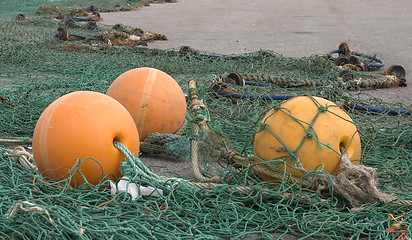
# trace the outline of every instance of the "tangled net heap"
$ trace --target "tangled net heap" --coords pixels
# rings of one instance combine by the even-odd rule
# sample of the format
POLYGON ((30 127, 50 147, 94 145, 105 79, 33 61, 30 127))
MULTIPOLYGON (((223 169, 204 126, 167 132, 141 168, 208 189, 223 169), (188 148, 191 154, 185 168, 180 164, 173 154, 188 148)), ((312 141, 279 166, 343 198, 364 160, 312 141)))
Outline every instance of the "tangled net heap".
MULTIPOLYGON (((19 163, 20 153, 12 153, 6 148, 0 148, 0 238, 83 239, 186 239, 257 238, 270 239, 288 234, 309 238, 320 237, 331 239, 397 238, 412 232, 412 207, 404 203, 412 200, 412 120, 409 114, 392 115, 387 112, 360 111, 353 107, 346 107, 347 111, 358 127, 362 142, 362 164, 378 169, 379 190, 397 197, 399 201, 351 204, 337 195, 323 196, 314 190, 291 181, 282 181, 274 187, 262 181, 251 165, 236 168, 218 152, 227 143, 245 160, 253 154, 253 140, 260 121, 270 108, 278 107, 281 102, 259 97, 240 99, 218 95, 211 87, 218 76, 226 76, 231 73, 241 73, 247 76, 257 75, 300 82, 313 82, 317 84, 282 87, 253 85, 229 85, 228 89, 243 96, 308 95, 323 97, 343 106, 368 106, 382 109, 409 110, 405 105, 389 103, 367 96, 356 88, 342 88, 341 69, 334 66, 328 56, 314 56, 298 58, 288 58, 269 51, 262 51, 236 56, 225 56, 196 51, 162 50, 125 46, 100 49, 96 51, 90 48, 80 52, 64 47, 68 43, 49 39, 57 25, 47 19, 32 22, 15 20, 16 13, 10 1, 1 1, 2 12, 0 22, 0 98, 0 136, 28 138, 32 136, 34 127, 42 111, 53 101, 63 95, 74 91, 87 90, 104 93, 117 76, 130 69, 140 67, 151 67, 159 69, 173 76, 185 92, 189 93, 188 81, 197 80, 197 94, 207 108, 208 126, 217 134, 205 136, 196 132, 193 124, 189 124, 182 136, 199 142, 199 161, 201 174, 207 178, 218 175, 218 183, 203 183, 195 179, 167 178, 153 174, 135 158, 128 157, 122 167, 122 172, 138 185, 151 186, 164 191, 162 197, 140 196, 134 200, 127 193, 119 193, 113 198, 104 179, 100 185, 87 190, 68 188, 67 181, 55 182, 43 178, 35 169, 25 168, 19 163), (207 172, 213 167, 217 169, 216 173, 207 172)), ((18 11, 30 17, 43 2, 32 0, 18 11)), ((355 79, 379 79, 379 76, 348 70, 355 79)), ((192 116, 186 119, 194 124, 198 119, 192 116)), ((60 8, 64 9, 67 3, 62 2, 60 8)), ((127 155, 127 150, 117 146, 127 155)))

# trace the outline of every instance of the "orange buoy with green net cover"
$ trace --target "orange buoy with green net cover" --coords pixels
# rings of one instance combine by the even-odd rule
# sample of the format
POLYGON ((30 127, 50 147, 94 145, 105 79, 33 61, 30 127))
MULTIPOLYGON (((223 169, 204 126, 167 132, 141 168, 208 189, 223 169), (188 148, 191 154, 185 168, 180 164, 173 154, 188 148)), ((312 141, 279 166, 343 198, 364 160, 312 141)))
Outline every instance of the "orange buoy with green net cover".
POLYGON ((90 184, 97 185, 104 176, 109 175, 118 178, 122 175, 119 170, 120 164, 125 158, 122 152, 113 145, 114 140, 121 143, 137 156, 139 149, 139 138, 137 129, 132 118, 126 109, 118 102, 105 94, 88 91, 78 91, 62 96, 49 105, 41 115, 35 127, 33 137, 33 155, 39 170, 43 176, 57 181, 65 179, 72 174, 71 186, 77 187, 86 182, 85 177, 90 184))
POLYGON ((184 94, 177 82, 168 74, 160 70, 146 67, 143 67, 130 70, 122 74, 111 84, 106 93, 121 103, 129 111, 135 122, 139 132, 141 142, 150 134, 155 132, 173 134, 177 132, 182 125, 185 119, 186 109, 186 102, 184 94))
MULTIPOLYGON (((299 96, 288 100, 280 105, 277 109, 270 110, 263 119, 254 140, 254 145, 255 157, 263 161, 269 161, 274 160, 278 168, 294 175, 299 176, 303 176, 304 172, 298 169, 302 168, 307 171, 320 170, 322 169, 333 175, 340 162, 341 155, 344 151, 348 153, 350 160, 358 166, 361 155, 361 143, 357 128, 348 114, 338 106, 330 101, 319 97, 299 96), (280 159, 284 161, 276 161, 280 159)), ((275 180, 270 177, 262 175, 263 180, 268 181, 275 180)))

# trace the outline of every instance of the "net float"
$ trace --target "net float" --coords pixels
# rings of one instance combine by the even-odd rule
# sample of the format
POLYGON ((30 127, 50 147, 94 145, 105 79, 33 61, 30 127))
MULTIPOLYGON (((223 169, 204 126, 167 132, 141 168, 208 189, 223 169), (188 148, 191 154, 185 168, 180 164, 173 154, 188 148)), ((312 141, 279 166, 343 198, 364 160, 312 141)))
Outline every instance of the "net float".
POLYGON ((118 102, 105 94, 88 91, 79 91, 70 93, 59 98, 50 104, 42 113, 35 126, 33 137, 33 152, 34 158, 40 172, 43 176, 58 181, 62 180, 72 175, 71 185, 77 187, 86 182, 96 185, 107 175, 118 179, 122 176, 119 170, 121 162, 125 160, 124 154, 113 145, 114 140, 120 142, 137 156, 139 149, 139 134, 132 118, 126 109, 118 102))
POLYGON ((144 141, 148 135, 155 132, 169 134, 173 134, 177 132, 184 122, 187 107, 185 97, 181 88, 175 80, 168 74, 160 70, 146 67, 132 69, 125 72, 115 79, 108 89, 106 94, 112 97, 118 101, 127 109, 134 120, 139 132, 140 141, 144 141))
MULTIPOLYGON (((356 126, 353 121, 347 113, 333 102, 319 97, 299 96, 290 99, 281 104, 277 109, 271 109, 262 120, 254 139, 254 156, 263 161, 268 161, 280 159, 285 163, 277 163, 278 168, 296 176, 303 176, 305 171, 321 170, 322 169, 331 174, 334 173, 340 162, 343 152, 347 152, 352 163, 358 165, 361 155, 361 143, 359 134, 356 126)), ((274 180, 266 176, 261 177, 266 181, 274 180)))

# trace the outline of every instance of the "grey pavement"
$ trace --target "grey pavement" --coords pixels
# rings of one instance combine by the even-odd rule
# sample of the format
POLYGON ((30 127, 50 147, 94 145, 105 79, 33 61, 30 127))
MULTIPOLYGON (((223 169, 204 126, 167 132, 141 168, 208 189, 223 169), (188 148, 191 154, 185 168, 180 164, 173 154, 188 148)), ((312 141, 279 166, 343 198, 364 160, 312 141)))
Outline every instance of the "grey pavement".
MULTIPOLYGON (((279 0, 256 0, 252 1, 232 0, 177 0, 176 3, 153 4, 138 11, 107 13, 101 14, 104 24, 112 25, 118 23, 166 35, 168 40, 149 43, 150 48, 168 49, 189 46, 198 50, 226 54, 237 54, 257 51, 261 49, 274 51, 285 56, 298 57, 316 54, 325 54, 332 50, 337 49, 341 41, 349 41, 349 49, 372 55, 375 55, 385 63, 383 70, 394 64, 400 65, 405 68, 407 82, 412 69, 412 1, 404 0, 389 1, 385 0, 365 1, 349 0, 345 1, 325 0, 295 0, 291 1, 279 0)), ((412 103, 411 95, 412 89, 411 83, 408 87, 364 91, 368 93, 387 102, 400 102, 410 107, 412 103)))

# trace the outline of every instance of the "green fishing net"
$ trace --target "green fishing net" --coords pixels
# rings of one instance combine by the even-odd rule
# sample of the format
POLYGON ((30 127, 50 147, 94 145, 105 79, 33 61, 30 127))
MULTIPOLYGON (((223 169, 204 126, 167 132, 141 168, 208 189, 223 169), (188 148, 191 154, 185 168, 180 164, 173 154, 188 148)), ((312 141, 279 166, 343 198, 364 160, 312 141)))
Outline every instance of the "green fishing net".
POLYGON ((101 25, 96 21, 96 28, 87 28, 85 21, 68 21, 56 19, 58 12, 35 13, 42 6, 56 6, 69 17, 70 11, 95 7, 103 11, 135 9, 142 5, 140 1, 53 1, 27 0, 17 2, 8 0, 0 2, 0 137, 31 138, 37 121, 44 109, 55 100, 70 92, 86 90, 104 93, 113 81, 125 71, 140 67, 152 67, 166 72, 176 80, 186 94, 190 95, 188 81, 195 80, 197 84, 196 90, 205 107, 200 114, 208 118, 207 124, 213 132, 209 135, 195 134, 195 125, 200 121, 193 115, 187 114, 188 125, 174 143, 165 146, 167 155, 184 156, 190 152, 190 142, 199 141, 200 173, 207 177, 219 176, 220 182, 200 186, 201 181, 175 173, 169 173, 169 177, 154 174, 136 158, 129 156, 121 144, 115 145, 127 156, 121 172, 139 186, 151 186, 164 192, 160 197, 139 195, 134 201, 128 193, 118 193, 113 197, 105 179, 99 185, 81 189, 70 189, 68 180, 57 182, 44 178, 36 170, 24 168, 15 158, 19 156, 10 152, 10 147, 0 147, 0 239, 242 239, 247 238, 268 239, 292 237, 330 239, 395 239, 411 232, 412 200, 412 120, 408 108, 400 103, 387 103, 366 94, 359 83, 363 81, 380 81, 383 76, 345 69, 353 76, 348 82, 342 79, 342 68, 336 67, 328 55, 291 58, 265 50, 241 55, 226 55, 197 51, 188 47, 165 50, 153 49, 137 44, 148 36, 143 34, 135 44, 117 46, 102 39, 105 33, 110 32, 124 40, 130 36, 130 28, 101 25), (397 197, 397 201, 356 204, 349 203, 339 195, 324 196, 313 189, 293 181, 280 181, 274 185, 264 182, 254 170, 254 163, 237 168, 220 154, 222 148, 234 150, 240 157, 247 159, 254 154, 253 143, 255 134, 263 117, 271 109, 279 107, 283 100, 272 100, 279 96, 295 96, 299 95, 314 96, 325 98, 344 108, 357 126, 362 143, 361 164, 378 169, 379 190, 397 197), (238 73, 254 84, 238 85, 224 81, 230 73, 238 73), (64 28, 68 34, 83 36, 65 41, 57 38, 58 28, 64 28), (22 14, 29 19, 19 21, 16 14, 22 14), (270 84, 270 79, 278 81, 278 85, 270 84))

